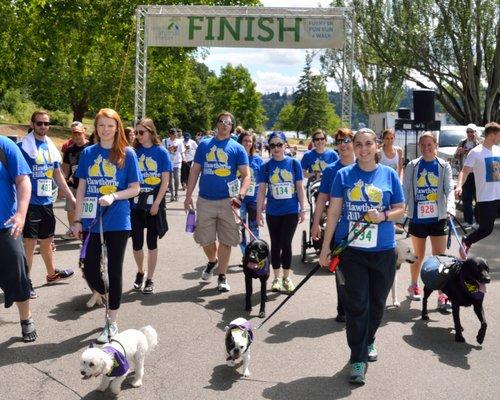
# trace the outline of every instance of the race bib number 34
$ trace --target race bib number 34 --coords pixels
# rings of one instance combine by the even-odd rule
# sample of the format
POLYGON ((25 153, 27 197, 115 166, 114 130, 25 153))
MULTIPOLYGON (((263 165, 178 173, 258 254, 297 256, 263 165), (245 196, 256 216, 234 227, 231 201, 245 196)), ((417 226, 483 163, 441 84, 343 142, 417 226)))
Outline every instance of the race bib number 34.
POLYGON ((95 197, 85 197, 83 200, 81 218, 87 218, 91 219, 96 218, 97 206, 97 198, 95 197))
POLYGON ((376 247, 377 243, 378 233, 378 225, 374 224, 370 224, 362 233, 361 230, 363 229, 363 225, 359 224, 354 230, 353 228, 357 222, 350 221, 349 226, 349 230, 350 234, 348 240, 351 240, 354 236, 354 240, 349 244, 355 247, 366 248, 372 248, 376 247))
POLYGON ((271 189, 273 198, 276 199, 288 199, 292 198, 292 187, 293 189, 292 183, 288 182, 284 182, 280 183, 275 183, 271 185, 271 189))
POLYGON ((419 202, 418 205, 417 215, 419 219, 430 218, 436 218, 438 217, 437 206, 436 202, 428 201, 424 201, 426 202, 419 202))

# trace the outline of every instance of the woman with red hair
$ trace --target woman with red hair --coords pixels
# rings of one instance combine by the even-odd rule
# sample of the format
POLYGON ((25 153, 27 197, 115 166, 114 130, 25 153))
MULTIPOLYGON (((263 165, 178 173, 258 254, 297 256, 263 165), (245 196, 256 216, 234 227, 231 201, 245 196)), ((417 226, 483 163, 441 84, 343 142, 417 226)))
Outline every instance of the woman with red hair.
POLYGON ((76 199, 75 220, 72 227, 73 233, 77 237, 83 233, 84 246, 85 250, 82 255, 84 262, 84 275, 90 287, 101 294, 106 293, 100 270, 101 244, 100 230, 101 225, 108 254, 107 258, 109 282, 109 322, 97 340, 100 343, 105 343, 118 332, 116 321, 122 293, 122 271, 125 249, 131 228, 129 199, 139 194, 141 176, 135 151, 128 145, 122 122, 117 112, 111 109, 101 109, 96 115, 94 123, 96 143, 82 151, 78 168, 75 175, 79 180, 76 199))

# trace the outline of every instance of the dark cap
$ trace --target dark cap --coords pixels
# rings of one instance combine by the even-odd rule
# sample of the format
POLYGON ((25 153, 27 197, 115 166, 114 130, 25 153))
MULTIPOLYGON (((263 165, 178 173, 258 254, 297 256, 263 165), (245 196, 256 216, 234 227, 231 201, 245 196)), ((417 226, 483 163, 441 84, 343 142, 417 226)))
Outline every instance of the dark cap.
POLYGON ((170 128, 169 130, 169 134, 176 134, 177 132, 176 128, 170 128))

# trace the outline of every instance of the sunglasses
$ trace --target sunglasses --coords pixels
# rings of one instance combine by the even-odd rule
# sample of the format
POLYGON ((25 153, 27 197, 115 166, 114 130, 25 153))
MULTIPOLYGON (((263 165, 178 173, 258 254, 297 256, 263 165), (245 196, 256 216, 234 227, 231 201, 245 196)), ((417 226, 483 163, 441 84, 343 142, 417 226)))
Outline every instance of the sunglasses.
POLYGON ((269 144, 270 149, 281 148, 283 147, 284 143, 273 143, 269 144))
POLYGON ((338 138, 335 142, 336 145, 347 144, 352 142, 352 139, 347 137, 347 138, 339 139, 338 138))
POLYGON ((467 130, 466 133, 474 133, 474 131, 472 130, 467 130))
POLYGON ((313 141, 315 142, 319 141, 323 141, 327 139, 325 137, 321 137, 319 138, 314 138, 313 141))
POLYGON ((35 125, 38 126, 50 126, 50 122, 40 121, 35 121, 35 125))
POLYGON ((146 131, 142 130, 137 130, 139 131, 135 131, 135 134, 139 136, 141 136, 148 132, 146 129, 146 131))
POLYGON ((218 123, 219 123, 226 126, 231 126, 233 125, 231 120, 219 120, 218 123))

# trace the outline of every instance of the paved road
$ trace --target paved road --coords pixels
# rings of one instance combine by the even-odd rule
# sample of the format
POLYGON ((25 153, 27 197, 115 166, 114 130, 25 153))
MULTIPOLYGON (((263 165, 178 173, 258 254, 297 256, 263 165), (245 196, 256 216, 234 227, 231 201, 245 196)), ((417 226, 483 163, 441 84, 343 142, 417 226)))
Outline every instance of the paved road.
MULTIPOLYGON (((119 318, 120 330, 152 324, 159 333, 159 347, 146 358, 146 373, 143 387, 135 389, 126 381, 120 399, 287 399, 335 399, 349 397, 356 399, 450 399, 500 399, 498 382, 500 339, 500 320, 496 305, 500 303, 500 254, 498 250, 500 223, 496 224, 494 234, 472 249, 472 253, 483 255, 490 260, 492 278, 485 304, 489 327, 483 346, 478 346, 475 337, 479 324, 471 309, 461 312, 467 343, 460 344, 453 341, 452 319, 435 311, 436 295, 431 298, 431 322, 425 323, 419 319, 420 305, 404 298, 409 275, 407 266, 400 271, 397 290, 403 305, 398 309, 388 307, 377 340, 380 360, 369 366, 366 386, 356 389, 346 383, 349 352, 346 343, 344 326, 334 321, 335 310, 334 277, 322 270, 310 280, 285 307, 258 332, 252 348, 251 377, 244 380, 239 372, 224 365, 223 341, 225 325, 234 318, 243 315, 244 283, 242 271, 237 266, 241 255, 234 250, 228 275, 232 290, 224 295, 217 292, 215 282, 205 283, 199 277, 205 261, 201 251, 183 230, 185 216, 180 202, 168 204, 169 232, 161 242, 155 294, 148 296, 130 291, 136 272, 129 242, 124 269, 124 296, 119 318)), ((15 309, 3 310, 0 316, 0 399, 70 400, 112 398, 95 392, 97 380, 81 381, 78 366, 80 353, 99 332, 103 324, 104 308, 86 310, 85 305, 89 292, 80 274, 69 281, 51 286, 44 286, 45 271, 41 258, 38 254, 34 260, 33 279, 39 298, 32 303, 40 337, 34 344, 23 344, 19 339, 20 329, 15 309)), ((77 267, 78 243, 58 240, 55 258, 58 267, 77 267)), ((300 232, 309 227, 307 222, 299 226, 294 242, 293 268, 296 282, 315 264, 312 255, 305 264, 300 262, 300 232)), ((284 295, 269 294, 268 312, 275 308, 284 295)), ((64 220, 63 204, 57 204, 56 214, 64 220)), ((259 321, 254 310, 250 318, 255 325, 259 321)), ((58 223, 57 235, 66 229, 58 223)), ((453 241, 452 254, 457 252, 457 244, 453 241)))

